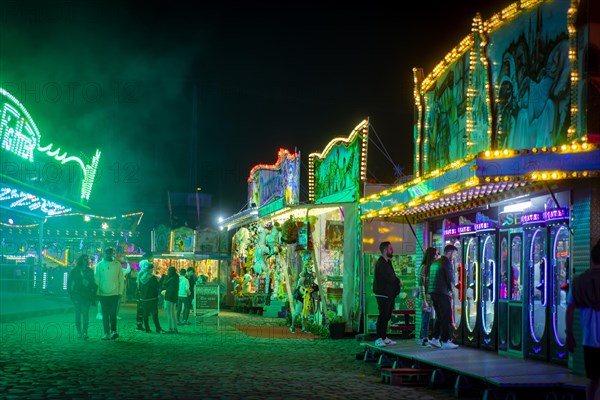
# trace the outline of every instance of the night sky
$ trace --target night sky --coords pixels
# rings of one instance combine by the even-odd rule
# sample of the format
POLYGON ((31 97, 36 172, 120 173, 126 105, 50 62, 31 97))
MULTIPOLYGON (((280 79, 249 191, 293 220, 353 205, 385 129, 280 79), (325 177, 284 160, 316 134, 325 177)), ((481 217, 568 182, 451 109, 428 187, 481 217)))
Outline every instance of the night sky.
POLYGON ((413 67, 422 67, 426 75, 470 30, 472 19, 478 11, 486 19, 512 2, 508 1, 481 1, 434 2, 399 2, 392 8, 390 3, 260 2, 233 3, 166 1, 162 2, 36 1, 3 0, 0 7, 0 84, 24 103, 41 131, 42 143, 55 143, 71 154, 91 156, 97 147, 102 150, 101 169, 89 206, 104 216, 144 210, 149 224, 168 223, 167 192, 201 191, 212 196, 211 214, 227 216, 242 210, 248 197, 246 179, 255 163, 275 163, 279 147, 302 151, 302 198, 306 198, 308 153, 321 151, 333 137, 346 136, 366 116, 389 153, 393 164, 371 143, 368 156, 369 179, 387 183, 394 182, 393 163, 401 166, 406 174, 412 174, 413 152, 413 67))

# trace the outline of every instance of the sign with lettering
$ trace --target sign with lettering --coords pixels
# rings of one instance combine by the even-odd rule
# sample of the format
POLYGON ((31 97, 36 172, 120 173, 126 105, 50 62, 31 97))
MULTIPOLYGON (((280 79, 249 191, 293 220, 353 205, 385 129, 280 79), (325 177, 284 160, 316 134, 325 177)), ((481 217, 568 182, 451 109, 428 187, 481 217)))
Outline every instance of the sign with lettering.
POLYGON ((518 212, 508 212, 500 213, 499 216, 499 222, 501 227, 507 227, 520 225, 521 218, 522 212, 520 211, 516 211, 518 212))
POLYGON ((220 289, 218 284, 214 283, 206 283, 195 286, 195 296, 196 308, 195 306, 196 316, 203 316, 218 315, 220 310, 220 304, 219 300, 220 296, 220 289))
POLYGON ((455 236, 459 235, 458 228, 456 227, 450 227, 452 228, 448 228, 444 229, 444 236, 446 237, 451 236, 455 236))
POLYGON ((6 204, 11 209, 25 209, 29 211, 35 211, 42 212, 44 215, 49 216, 63 214, 72 210, 71 209, 55 202, 23 191, 8 187, 2 187, 0 190, 0 205, 6 204))
POLYGON ((521 224, 525 225, 526 224, 531 224, 536 223, 543 222, 542 215, 541 213, 529 213, 527 214, 522 214, 521 219, 520 217, 521 223, 521 224))
POLYGON ((496 224, 492 222, 481 222, 475 224, 475 231, 480 231, 495 230, 496 228, 496 224))
POLYGON ((76 202, 86 203, 89 199, 96 176, 101 153, 98 149, 93 156, 82 158, 68 154, 58 146, 51 143, 47 145, 42 145, 42 137, 33 119, 24 106, 15 97, 0 87, 0 156, 2 160, 1 173, 8 177, 29 185, 76 202))
POLYGON ((474 225, 462 225, 458 227, 458 233, 461 234, 468 234, 474 232, 474 225))
POLYGON ((569 210, 564 208, 560 208, 556 209, 553 209, 543 212, 543 218, 545 221, 558 220, 568 219, 569 217, 569 210))

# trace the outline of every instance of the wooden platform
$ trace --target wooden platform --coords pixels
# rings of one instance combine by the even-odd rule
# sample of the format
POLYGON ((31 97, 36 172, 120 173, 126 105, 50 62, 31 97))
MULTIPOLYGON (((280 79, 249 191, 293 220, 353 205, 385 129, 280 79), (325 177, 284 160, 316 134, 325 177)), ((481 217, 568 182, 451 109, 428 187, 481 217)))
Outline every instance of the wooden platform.
POLYGON ((462 346, 454 350, 443 350, 435 348, 426 348, 419 346, 412 340, 400 341, 395 345, 382 348, 377 347, 371 342, 362 344, 371 354, 384 354, 388 358, 396 358, 409 364, 416 368, 448 371, 454 375, 472 378, 485 383, 487 387, 508 388, 561 388, 584 393, 587 382, 587 378, 574 375, 566 367, 527 359, 521 359, 504 356, 493 352, 462 346))
POLYGON ((426 386, 432 373, 432 370, 425 369, 405 368, 381 368, 381 375, 383 383, 388 383, 392 385, 415 386, 426 386))

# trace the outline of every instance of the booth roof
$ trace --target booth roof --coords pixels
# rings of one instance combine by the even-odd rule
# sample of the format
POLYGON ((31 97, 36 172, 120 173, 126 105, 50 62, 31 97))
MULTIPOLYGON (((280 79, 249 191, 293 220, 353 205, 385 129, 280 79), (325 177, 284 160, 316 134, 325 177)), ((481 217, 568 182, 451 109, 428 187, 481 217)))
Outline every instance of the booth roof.
POLYGON ((446 214, 489 204, 542 189, 550 183, 564 182, 581 179, 594 178, 600 176, 600 147, 596 144, 585 143, 546 148, 516 151, 510 150, 482 152, 476 157, 454 162, 444 169, 432 172, 426 176, 417 178, 410 182, 365 198, 360 200, 361 219, 389 218, 402 220, 409 216, 414 220, 427 218, 437 215, 446 214))

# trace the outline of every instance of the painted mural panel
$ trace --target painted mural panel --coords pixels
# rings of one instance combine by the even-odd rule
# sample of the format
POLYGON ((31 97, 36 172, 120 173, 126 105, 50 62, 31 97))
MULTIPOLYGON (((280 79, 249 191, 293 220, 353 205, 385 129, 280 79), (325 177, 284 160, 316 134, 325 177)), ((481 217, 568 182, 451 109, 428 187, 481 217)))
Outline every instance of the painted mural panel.
POLYGON ((424 165, 425 173, 442 168, 455 160, 466 158, 466 116, 467 90, 469 83, 469 66, 468 61, 469 53, 467 52, 452 64, 446 70, 424 94, 425 104, 425 124, 424 135, 426 139, 424 165))
MULTIPOLYGON (((360 170, 360 150, 359 141, 354 141, 350 144, 340 143, 336 144, 324 159, 314 158, 315 172, 315 199, 323 198, 335 193, 359 194, 360 170)), ((343 202, 343 199, 338 200, 343 202)))
POLYGON ((569 58, 569 40, 567 26, 567 12, 570 2, 566 0, 545 2, 538 7, 523 12, 511 22, 501 26, 489 34, 488 56, 490 60, 495 94, 495 111, 497 115, 497 146, 501 149, 525 149, 566 143, 569 124, 570 102, 570 82, 571 64, 569 58))
POLYGON ((285 198, 285 204, 290 205, 299 203, 299 196, 300 152, 291 154, 286 150, 280 149, 278 159, 276 163, 271 165, 265 165, 259 164, 253 168, 248 179, 248 195, 249 203, 261 207, 279 198, 285 198))
POLYGON ((491 148, 490 137, 488 133, 490 127, 489 118, 489 112, 488 91, 487 87, 488 79, 487 65, 481 61, 482 56, 481 51, 482 47, 477 43, 473 48, 475 62, 470 76, 471 82, 470 86, 471 92, 471 109, 470 113, 471 125, 467 146, 468 144, 469 156, 491 148))

